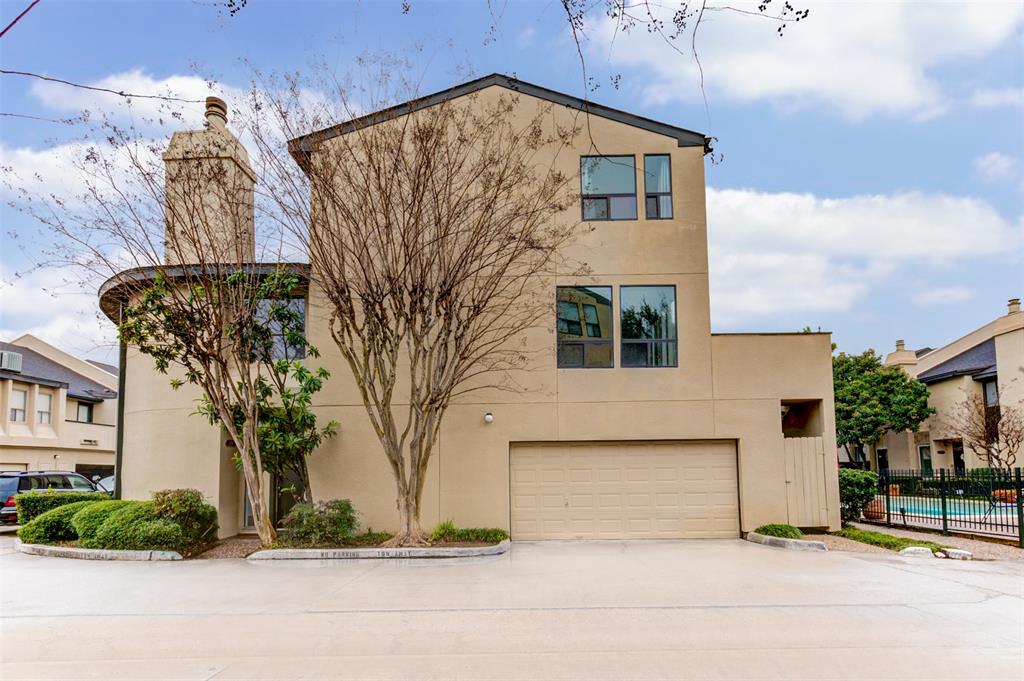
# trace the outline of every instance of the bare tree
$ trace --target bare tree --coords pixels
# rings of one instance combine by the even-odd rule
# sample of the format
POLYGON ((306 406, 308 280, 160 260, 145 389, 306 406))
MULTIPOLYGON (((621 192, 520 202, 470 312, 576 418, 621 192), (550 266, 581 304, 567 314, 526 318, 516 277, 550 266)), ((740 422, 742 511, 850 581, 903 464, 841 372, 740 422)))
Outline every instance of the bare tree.
MULTIPOLYGON (((562 257, 562 247, 572 239, 579 219, 568 218, 573 177, 557 169, 558 152, 580 133, 572 115, 563 127, 555 124, 551 106, 522 103, 514 92, 484 99, 479 93, 420 107, 417 100, 334 127, 336 135, 317 133, 294 140, 291 151, 303 169, 299 175, 289 163, 268 171, 269 194, 309 252, 313 286, 328 304, 331 335, 347 364, 395 480, 399 526, 392 545, 417 545, 428 541, 419 521, 426 473, 447 408, 461 395, 486 388, 516 390, 515 372, 528 366, 531 354, 522 338, 552 312, 551 279, 560 269, 567 275, 583 271, 562 257), (312 213, 306 217, 298 200, 308 188, 312 213)), ((317 128, 302 93, 309 91, 292 79, 288 87, 261 90, 291 93, 259 108, 277 121, 249 126, 257 149, 273 150, 277 131, 293 129, 306 133, 317 128)), ((339 84, 327 101, 349 102, 350 91, 339 84)), ((394 81, 386 89, 403 93, 414 84, 394 81)), ((259 153, 269 165, 280 162, 278 155, 259 153)), ((373 109, 379 109, 381 96, 373 96, 373 109)))
POLYGON ((253 208, 254 175, 243 147, 226 128, 226 108, 217 100, 207 103, 208 130, 176 133, 168 145, 166 137, 104 121, 89 134, 85 153, 67 173, 77 177, 84 189, 75 196, 42 193, 25 187, 16 177, 6 179, 21 195, 12 205, 39 220, 51 245, 45 253, 45 264, 71 266, 92 286, 105 279, 102 290, 120 299, 119 334, 122 340, 154 358, 156 370, 170 374, 173 388, 189 384, 199 389, 199 412, 224 429, 236 448, 259 536, 265 545, 274 540, 257 428, 260 410, 274 400, 276 387, 283 384, 279 373, 288 373, 299 365, 279 362, 272 350, 283 334, 288 344, 305 343, 294 324, 288 324, 287 300, 300 281, 294 268, 280 265, 280 238, 273 233, 256 235, 253 208))
POLYGON ((962 401, 953 407, 943 419, 943 425, 947 431, 958 434, 963 440, 964 444, 991 467, 1009 469, 1016 463, 1017 455, 1024 443, 1024 410, 1018 405, 1006 405, 988 406, 980 393, 971 393, 962 401))

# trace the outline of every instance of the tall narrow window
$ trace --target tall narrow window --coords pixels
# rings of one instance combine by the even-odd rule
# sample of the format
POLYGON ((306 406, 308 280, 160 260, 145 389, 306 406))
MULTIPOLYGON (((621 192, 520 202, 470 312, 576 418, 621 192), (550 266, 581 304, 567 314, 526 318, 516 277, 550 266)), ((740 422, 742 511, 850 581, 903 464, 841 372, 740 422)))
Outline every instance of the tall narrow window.
POLYGON ((669 219, 673 217, 672 199, 671 164, 671 156, 667 155, 644 155, 644 164, 645 215, 647 219, 669 219))
POLYGON ((918 447, 920 464, 920 470, 922 475, 927 476, 931 476, 933 472, 931 449, 931 445, 922 445, 918 447))
POLYGON ((675 286, 623 286, 620 290, 621 340, 622 367, 673 367, 678 365, 677 352, 677 332, 675 286))
POLYGON ((93 420, 93 404, 82 402, 77 402, 77 421, 85 423, 91 423, 93 420))
POLYGON ((998 406, 999 400, 997 381, 993 380, 987 380, 983 382, 983 387, 984 403, 986 407, 993 407, 998 406))
POLYGON ((305 357, 305 347, 300 345, 293 345, 288 342, 289 333, 305 334, 305 298, 293 298, 287 301, 279 300, 261 300, 256 317, 264 323, 264 327, 268 335, 264 338, 257 339, 260 344, 265 343, 269 345, 270 359, 286 359, 290 360, 301 359, 305 357))
POLYGON ((11 393, 10 414, 10 420, 13 422, 26 422, 27 395, 27 391, 20 389, 13 389, 11 393))
POLYGON ((634 156, 583 156, 581 160, 581 179, 582 215, 584 220, 592 221, 615 220, 637 220, 637 206, 635 160, 634 156))
POLYGON ((613 343, 611 287, 557 287, 557 365, 561 368, 605 368, 613 366, 613 343))
POLYGON ((37 397, 37 422, 41 424, 51 424, 52 395, 48 393, 39 393, 37 397))

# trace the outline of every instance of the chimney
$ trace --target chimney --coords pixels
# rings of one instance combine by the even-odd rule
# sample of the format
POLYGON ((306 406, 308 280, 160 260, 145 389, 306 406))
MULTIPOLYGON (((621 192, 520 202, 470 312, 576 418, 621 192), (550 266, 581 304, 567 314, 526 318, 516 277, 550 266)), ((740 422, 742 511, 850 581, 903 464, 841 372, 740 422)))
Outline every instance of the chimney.
POLYGON ((902 339, 896 341, 896 350, 897 352, 901 352, 905 350, 905 341, 902 339))
POLYGON ((205 117, 211 129, 223 130, 226 126, 228 109, 226 103, 221 98, 211 96, 206 98, 205 103, 205 117))
POLYGON ((1021 306, 1019 298, 1012 298, 1008 300, 1008 314, 1013 314, 1021 312, 1021 306))

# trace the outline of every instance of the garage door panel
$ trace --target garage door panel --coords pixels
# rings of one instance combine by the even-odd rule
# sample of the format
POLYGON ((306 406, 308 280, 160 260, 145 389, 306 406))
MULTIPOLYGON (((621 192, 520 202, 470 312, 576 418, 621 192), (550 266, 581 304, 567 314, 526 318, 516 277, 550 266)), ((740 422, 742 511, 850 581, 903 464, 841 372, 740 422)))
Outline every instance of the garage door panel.
POLYGON ((511 452, 512 538, 521 539, 738 537, 739 531, 735 445, 718 442, 675 442, 671 443, 581 443, 550 445, 513 445, 511 452))

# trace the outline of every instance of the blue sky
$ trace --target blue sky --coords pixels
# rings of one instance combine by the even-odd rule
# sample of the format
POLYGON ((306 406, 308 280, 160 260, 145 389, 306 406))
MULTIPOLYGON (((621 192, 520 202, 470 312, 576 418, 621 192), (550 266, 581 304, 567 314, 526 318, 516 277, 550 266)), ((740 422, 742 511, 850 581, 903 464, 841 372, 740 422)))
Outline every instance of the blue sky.
MULTIPOLYGON (((596 13, 585 46, 589 75, 601 86, 590 95, 595 101, 714 135, 724 160, 707 168, 713 326, 716 331, 795 330, 807 325, 833 331, 841 350, 889 349, 898 337, 915 347, 945 343, 1005 312, 1006 299, 1024 294, 1022 251, 1024 216, 1024 10, 1019 3, 811 3, 811 16, 778 38, 773 23, 728 12, 710 12, 697 39, 706 79, 707 111, 702 100, 693 62, 640 31, 618 36, 596 13)), ((234 18, 206 2, 66 2, 43 0, 1 41, 0 54, 5 69, 26 70, 79 82, 154 91, 170 85, 189 95, 204 95, 195 66, 227 87, 244 87, 249 71, 242 58, 268 70, 295 69, 321 58, 343 73, 367 50, 414 54, 428 92, 462 81, 466 66, 479 74, 498 71, 572 94, 585 94, 580 66, 557 0, 506 3, 413 1, 404 16, 399 2, 251 2, 234 18)), ((18 276, 28 266, 7 233, 32 233, 24 218, 4 208, 0 278, 0 339, 29 330, 73 352, 110 361, 112 333, 97 321, 93 297, 62 287, 51 288, 52 272, 18 276)), ((0 120, 0 160, 24 174, 59 172, 64 128, 50 123, 5 117, 0 120)), ((1 76, 0 111, 50 118, 71 115, 84 106, 119 107, 119 101, 12 76, 1 76)), ((5 26, 29 0, 1 0, 0 19, 5 26)))

